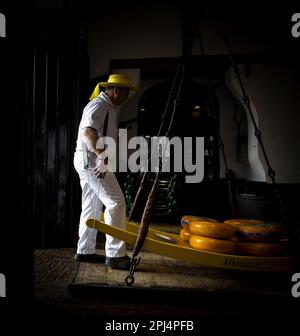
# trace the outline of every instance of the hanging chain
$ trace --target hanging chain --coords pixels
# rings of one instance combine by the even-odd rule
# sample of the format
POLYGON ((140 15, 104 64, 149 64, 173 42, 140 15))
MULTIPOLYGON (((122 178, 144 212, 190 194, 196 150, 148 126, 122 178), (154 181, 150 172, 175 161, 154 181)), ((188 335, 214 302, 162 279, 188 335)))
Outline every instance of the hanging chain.
MULTIPOLYGON (((222 28, 223 38, 225 43, 228 49, 230 59, 232 67, 236 75, 242 92, 243 100, 247 108, 253 125, 255 130, 255 135, 257 139, 263 154, 268 170, 268 175, 271 179, 272 183, 279 206, 282 222, 287 231, 290 243, 291 249, 297 259, 299 260, 299 249, 295 231, 293 225, 288 221, 281 193, 280 193, 278 185, 275 178, 276 174, 269 161, 262 138, 262 134, 258 127, 256 122, 252 111, 251 106, 250 100, 247 94, 240 75, 240 71, 238 66, 233 57, 233 55, 228 38, 223 29, 222 28)), ((291 268, 295 269, 296 265, 296 260, 291 262, 291 268)))
POLYGON ((236 62, 234 61, 232 51, 227 37, 224 33, 224 40, 227 46, 229 53, 230 59, 232 66, 232 67, 236 75, 242 92, 243 100, 247 108, 253 125, 255 130, 255 135, 259 143, 264 156, 265 161, 268 169, 268 175, 272 181, 273 185, 277 185, 277 183, 275 179, 276 174, 271 165, 266 152, 264 144, 262 140, 262 136, 261 132, 258 127, 253 114, 251 106, 250 100, 247 94, 242 81, 241 79, 240 72, 239 68, 236 62))

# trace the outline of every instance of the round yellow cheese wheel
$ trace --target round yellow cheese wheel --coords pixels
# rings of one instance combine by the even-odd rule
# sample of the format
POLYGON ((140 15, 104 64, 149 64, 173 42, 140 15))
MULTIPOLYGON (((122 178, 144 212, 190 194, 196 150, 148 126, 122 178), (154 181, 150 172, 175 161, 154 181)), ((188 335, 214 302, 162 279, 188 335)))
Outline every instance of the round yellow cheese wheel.
POLYGON ((189 230, 185 228, 182 228, 180 232, 180 238, 184 241, 189 242, 189 241, 191 234, 189 230))
POLYGON ((223 223, 232 225, 233 226, 237 227, 241 224, 263 224, 264 222, 260 220, 252 219, 227 219, 229 220, 225 220, 223 223))
POLYGON ((190 232, 197 235, 205 236, 215 238, 227 239, 233 237, 236 231, 236 229, 232 226, 231 225, 218 222, 214 222, 201 220, 194 220, 190 222, 189 227, 190 232))
POLYGON ((266 242, 279 241, 282 235, 283 231, 283 227, 281 225, 275 224, 265 223, 262 223, 258 224, 240 224, 237 228, 237 235, 239 239, 239 240, 243 241, 258 242, 266 242))
POLYGON ((213 252, 230 254, 234 254, 236 249, 236 243, 230 240, 226 240, 213 238, 197 235, 191 235, 189 243, 191 247, 200 250, 213 252))
POLYGON ((237 253, 240 254, 252 256, 265 257, 278 256, 283 255, 283 250, 282 246, 278 243, 267 243, 245 242, 237 242, 237 253))
POLYGON ((192 220, 203 220, 215 222, 217 221, 214 219, 204 217, 194 216, 186 215, 181 218, 181 223, 182 227, 183 227, 187 228, 189 224, 192 220))

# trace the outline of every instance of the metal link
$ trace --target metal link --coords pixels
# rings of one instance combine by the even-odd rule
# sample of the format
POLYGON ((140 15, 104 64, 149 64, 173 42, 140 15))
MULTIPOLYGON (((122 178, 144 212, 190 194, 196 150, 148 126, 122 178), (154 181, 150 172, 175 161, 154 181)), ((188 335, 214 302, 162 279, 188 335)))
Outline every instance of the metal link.
POLYGON ((126 284, 129 286, 131 286, 134 282, 134 276, 135 270, 138 264, 140 263, 141 257, 137 258, 133 257, 131 261, 131 264, 128 276, 125 279, 126 284))

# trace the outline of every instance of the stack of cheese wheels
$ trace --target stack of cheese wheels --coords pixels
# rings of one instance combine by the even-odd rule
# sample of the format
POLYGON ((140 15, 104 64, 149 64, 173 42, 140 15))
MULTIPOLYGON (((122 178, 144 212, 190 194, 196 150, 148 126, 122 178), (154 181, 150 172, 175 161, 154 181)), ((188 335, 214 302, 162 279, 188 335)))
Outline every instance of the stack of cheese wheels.
POLYGON ((235 252, 236 246, 235 242, 229 239, 234 236, 236 229, 232 226, 228 224, 221 223, 215 220, 203 219, 195 219, 191 220, 188 227, 191 234, 189 241, 190 246, 196 249, 213 252, 233 254, 235 252))
POLYGON ((283 250, 281 245, 279 242, 283 231, 281 225, 269 223, 257 220, 251 219, 230 219, 232 220, 227 220, 223 223, 229 224, 233 226, 237 229, 237 253, 245 255, 258 256, 277 256, 282 254, 283 250))
POLYGON ((218 222, 214 219, 203 217, 188 215, 186 215, 181 218, 181 224, 182 228, 180 232, 180 236, 181 240, 186 241, 184 242, 189 242, 191 235, 191 233, 189 229, 189 225, 191 221, 196 220, 202 220, 214 222, 218 222))

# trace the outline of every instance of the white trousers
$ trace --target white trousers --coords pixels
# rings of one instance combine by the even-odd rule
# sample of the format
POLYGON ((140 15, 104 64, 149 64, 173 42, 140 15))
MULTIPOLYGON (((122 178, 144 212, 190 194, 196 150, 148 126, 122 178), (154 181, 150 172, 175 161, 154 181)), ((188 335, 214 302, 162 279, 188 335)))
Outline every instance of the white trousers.
MULTIPOLYGON (((95 218, 99 219, 102 211, 102 205, 105 205, 104 219, 106 224, 115 226, 119 228, 125 229, 126 225, 125 223, 126 217, 125 213, 126 209, 124 196, 114 173, 110 172, 107 172, 104 179, 97 178, 93 173, 93 169, 84 169, 82 152, 76 152, 74 156, 74 166, 79 175, 81 188, 82 188, 82 209, 79 226, 79 238, 77 246, 77 253, 84 254, 91 254, 95 253, 97 230, 87 227, 86 222, 88 218, 95 218)), ((109 235, 106 235, 105 252, 106 256, 111 257, 121 257, 127 254, 125 242, 117 239, 109 235)))

